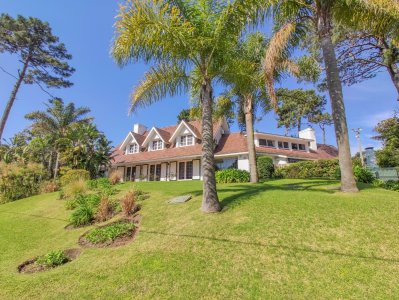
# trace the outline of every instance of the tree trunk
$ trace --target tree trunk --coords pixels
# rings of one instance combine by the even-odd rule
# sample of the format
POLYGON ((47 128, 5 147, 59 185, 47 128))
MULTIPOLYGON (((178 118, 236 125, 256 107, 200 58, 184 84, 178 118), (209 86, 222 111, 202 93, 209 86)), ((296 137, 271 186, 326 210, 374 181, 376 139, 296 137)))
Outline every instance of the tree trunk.
POLYGON ((331 36, 332 27, 331 24, 331 13, 328 6, 328 3, 324 3, 325 7, 319 9, 317 22, 319 38, 322 50, 326 71, 327 82, 332 108, 332 114, 334 122, 335 131, 339 153, 339 162, 341 173, 341 190, 344 192, 357 192, 358 190, 354 176, 352 166, 351 156, 345 110, 343 98, 342 86, 339 74, 335 52, 331 36))
POLYGON ((297 134, 299 138, 299 134, 301 130, 301 119, 298 120, 297 129, 298 133, 297 134))
POLYGON ((54 177, 52 178, 56 179, 58 174, 59 163, 59 159, 60 155, 59 151, 57 151, 56 156, 56 158, 54 170, 54 177))
POLYGON ((19 76, 16 83, 15 84, 10 96, 3 113, 0 123, 0 145, 1 143, 5 126, 7 121, 12 107, 16 98, 16 96, 21 85, 24 79, 29 63, 29 57, 25 62, 22 70, 19 74, 19 76))
POLYGON ((203 199, 201 208, 203 212, 219 212, 221 208, 218 198, 216 186, 214 156, 213 124, 212 117, 212 93, 211 80, 207 77, 202 84, 201 89, 202 115, 202 159, 203 181, 203 199))
POLYGON ((324 126, 322 127, 321 128, 322 132, 323 144, 326 144, 326 130, 324 126))
POLYGON ((397 66, 395 65, 397 64, 392 64, 387 67, 388 69, 388 73, 389 73, 393 83, 397 91, 398 95, 397 101, 398 100, 399 102, 399 71, 397 66))
POLYGON ((253 107, 252 98, 253 97, 249 96, 245 98, 244 109, 246 128, 247 140, 248 154, 249 158, 250 180, 251 183, 258 183, 259 179, 258 178, 258 174, 256 162, 256 152, 254 140, 253 116, 253 107))

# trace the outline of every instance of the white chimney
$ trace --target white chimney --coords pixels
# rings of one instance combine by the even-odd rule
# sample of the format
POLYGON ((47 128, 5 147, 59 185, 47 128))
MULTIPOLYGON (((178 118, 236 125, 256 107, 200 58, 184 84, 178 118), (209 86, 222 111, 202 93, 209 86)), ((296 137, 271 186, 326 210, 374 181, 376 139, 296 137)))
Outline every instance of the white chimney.
POLYGON ((312 150, 317 151, 317 144, 315 130, 312 128, 306 128, 306 129, 299 131, 299 137, 301 138, 313 140, 310 142, 309 148, 312 150))
POLYGON ((137 124, 134 124, 133 128, 133 132, 141 135, 145 133, 144 132, 147 130, 147 127, 141 124, 135 123, 137 124))

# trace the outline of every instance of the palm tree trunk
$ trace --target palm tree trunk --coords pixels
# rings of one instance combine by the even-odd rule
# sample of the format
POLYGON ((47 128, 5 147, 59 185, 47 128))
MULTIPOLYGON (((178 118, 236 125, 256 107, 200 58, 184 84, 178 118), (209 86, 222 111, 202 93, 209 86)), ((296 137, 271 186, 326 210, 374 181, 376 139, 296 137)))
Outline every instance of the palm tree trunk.
POLYGON ((246 128, 247 140, 248 154, 249 158, 250 180, 251 183, 258 183, 259 180, 256 162, 256 152, 254 140, 253 116, 253 107, 252 98, 253 97, 249 96, 244 98, 244 109, 246 128))
POLYGON ((202 84, 201 89, 202 115, 202 157, 203 181, 203 195, 202 206, 201 208, 203 212, 219 212, 221 208, 218 198, 216 186, 214 156, 213 124, 212 117, 212 93, 211 80, 207 77, 202 84))
POLYGON ((56 156, 56 158, 54 170, 54 179, 56 179, 58 174, 59 163, 59 159, 60 155, 59 151, 57 151, 56 156))
POLYGON ((341 173, 341 190, 344 192, 357 192, 358 190, 353 173, 349 140, 343 96, 341 80, 340 80, 335 52, 331 36, 332 27, 331 22, 331 13, 328 6, 330 4, 324 4, 324 7, 321 7, 318 16, 317 23, 319 39, 321 45, 326 71, 327 82, 332 108, 332 113, 334 124, 336 137, 339 153, 339 162, 341 173))
POLYGON ((398 100, 399 102, 399 71, 397 66, 395 65, 397 64, 392 64, 388 66, 388 72, 390 75, 392 81, 397 91, 398 95, 397 101, 398 100))
POLYGON ((29 57, 28 57, 25 62, 22 70, 19 74, 19 76, 16 83, 15 84, 10 96, 3 113, 2 117, 0 121, 0 144, 2 143, 1 142, 6 123, 8 119, 10 112, 16 98, 16 96, 21 85, 24 79, 29 63, 29 57))

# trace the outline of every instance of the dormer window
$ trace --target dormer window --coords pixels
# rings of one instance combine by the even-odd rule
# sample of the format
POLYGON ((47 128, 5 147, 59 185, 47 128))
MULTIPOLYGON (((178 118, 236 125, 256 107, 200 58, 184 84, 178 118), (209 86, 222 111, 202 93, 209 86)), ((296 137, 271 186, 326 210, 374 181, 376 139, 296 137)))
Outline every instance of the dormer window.
POLYGON ((194 140, 193 135, 185 135, 180 137, 180 146, 189 146, 194 144, 194 140))
POLYGON ((152 143, 152 150, 162 150, 163 148, 163 144, 162 140, 154 140, 152 143))
POLYGON ((137 143, 132 143, 134 144, 130 144, 128 149, 128 153, 131 154, 140 152, 139 151, 139 147, 137 143))

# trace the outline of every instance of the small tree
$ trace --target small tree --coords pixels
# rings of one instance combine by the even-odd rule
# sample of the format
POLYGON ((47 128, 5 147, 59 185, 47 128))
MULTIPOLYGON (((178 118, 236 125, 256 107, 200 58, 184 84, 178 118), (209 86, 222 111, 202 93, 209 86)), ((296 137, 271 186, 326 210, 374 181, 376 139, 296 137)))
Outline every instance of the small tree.
POLYGON ((313 115, 309 118, 309 121, 312 123, 319 125, 320 129, 322 130, 323 144, 326 144, 326 127, 329 126, 333 125, 333 120, 331 115, 327 112, 321 112, 313 115))
POLYGON ((393 117, 382 121, 378 123, 374 130, 379 134, 374 138, 383 142, 383 149, 376 151, 377 164, 381 167, 395 167, 399 166, 399 117, 395 114, 393 117))
POLYGON ((56 88, 69 87, 73 84, 65 79, 72 75, 74 69, 69 66, 67 61, 73 57, 67 52, 65 45, 59 42, 59 38, 53 35, 49 24, 36 18, 19 16, 15 19, 6 14, 1 14, 0 19, 0 53, 6 52, 17 55, 18 59, 22 63, 22 67, 18 72, 17 79, 7 103, 0 122, 0 140, 1 140, 6 123, 20 87, 23 83, 28 84, 43 84, 48 88, 52 87, 56 88))

